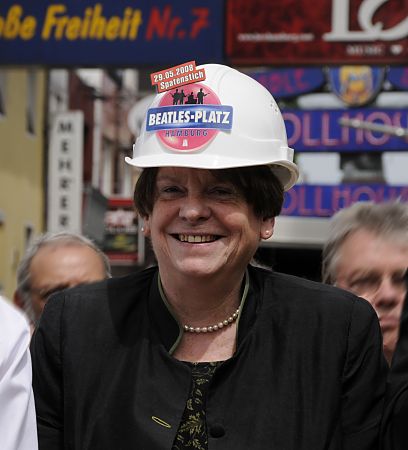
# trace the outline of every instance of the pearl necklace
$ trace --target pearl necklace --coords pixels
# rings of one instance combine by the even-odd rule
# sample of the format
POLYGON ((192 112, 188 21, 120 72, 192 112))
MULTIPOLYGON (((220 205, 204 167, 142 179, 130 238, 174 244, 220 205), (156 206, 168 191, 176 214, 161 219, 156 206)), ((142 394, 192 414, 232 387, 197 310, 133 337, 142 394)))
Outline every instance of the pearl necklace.
POLYGON ((238 308, 231 316, 224 320, 223 321, 211 326, 203 327, 193 327, 188 325, 184 325, 183 327, 185 332, 197 333, 201 333, 214 332, 223 328, 233 323, 237 318, 239 314, 240 308, 238 308))

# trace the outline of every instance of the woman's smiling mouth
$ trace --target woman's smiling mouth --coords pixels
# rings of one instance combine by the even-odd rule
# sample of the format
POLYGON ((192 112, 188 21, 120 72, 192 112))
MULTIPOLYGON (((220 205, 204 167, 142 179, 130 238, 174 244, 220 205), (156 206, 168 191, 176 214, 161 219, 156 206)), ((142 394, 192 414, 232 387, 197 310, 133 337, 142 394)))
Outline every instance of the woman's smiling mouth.
POLYGON ((195 243, 206 243, 213 242, 219 239, 220 237, 221 236, 211 235, 200 235, 180 234, 174 234, 173 236, 178 240, 182 242, 195 243))

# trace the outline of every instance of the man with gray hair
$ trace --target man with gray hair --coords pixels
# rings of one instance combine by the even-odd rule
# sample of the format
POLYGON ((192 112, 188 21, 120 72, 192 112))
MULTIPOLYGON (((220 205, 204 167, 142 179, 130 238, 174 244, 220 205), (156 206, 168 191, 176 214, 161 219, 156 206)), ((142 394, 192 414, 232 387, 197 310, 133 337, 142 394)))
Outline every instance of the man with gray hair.
POLYGON ((14 303, 23 310, 34 327, 38 321, 48 297, 55 292, 84 283, 95 282, 110 277, 110 264, 107 257, 90 239, 78 234, 67 232, 46 233, 39 236, 27 250, 17 269, 17 288, 14 294, 14 303))
POLYGON ((350 291, 368 300, 377 312, 383 335, 383 345, 385 357, 390 365, 398 338, 401 313, 407 289, 404 278, 408 267, 408 204, 396 201, 376 204, 369 202, 359 202, 336 213, 332 218, 329 236, 323 248, 322 273, 322 281, 350 291))

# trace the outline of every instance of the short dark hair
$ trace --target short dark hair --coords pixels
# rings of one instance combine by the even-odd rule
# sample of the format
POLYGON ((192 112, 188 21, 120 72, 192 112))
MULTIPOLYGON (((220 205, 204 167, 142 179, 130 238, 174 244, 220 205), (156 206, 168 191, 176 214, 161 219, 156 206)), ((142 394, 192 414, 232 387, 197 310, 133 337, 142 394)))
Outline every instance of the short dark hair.
MULTIPOLYGON (((275 217, 280 214, 284 199, 284 190, 281 183, 267 165, 223 169, 213 169, 209 171, 219 180, 229 182, 234 185, 253 209, 254 213, 257 217, 266 218, 275 217)), ((147 168, 143 170, 136 184, 134 192, 134 203, 138 212, 142 217, 146 217, 151 214, 157 196, 156 189, 156 179, 159 168, 147 168)))

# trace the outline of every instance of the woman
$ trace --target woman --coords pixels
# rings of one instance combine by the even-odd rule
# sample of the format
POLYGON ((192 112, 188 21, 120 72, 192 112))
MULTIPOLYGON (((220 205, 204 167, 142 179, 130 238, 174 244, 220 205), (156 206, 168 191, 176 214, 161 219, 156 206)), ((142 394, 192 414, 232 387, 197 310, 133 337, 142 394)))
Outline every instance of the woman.
POLYGON ((287 145, 283 119, 273 98, 261 85, 237 71, 221 65, 203 65, 207 79, 190 87, 206 91, 205 105, 172 105, 173 89, 158 95, 147 112, 145 125, 127 162, 144 169, 135 189, 135 203, 157 259, 157 266, 127 277, 66 291, 50 299, 32 343, 34 382, 41 449, 224 449, 279 450, 370 449, 376 445, 386 366, 381 350, 381 337, 375 313, 367 302, 338 289, 253 267, 249 264, 261 239, 270 238, 283 201, 283 194, 298 178, 292 150, 287 145))

